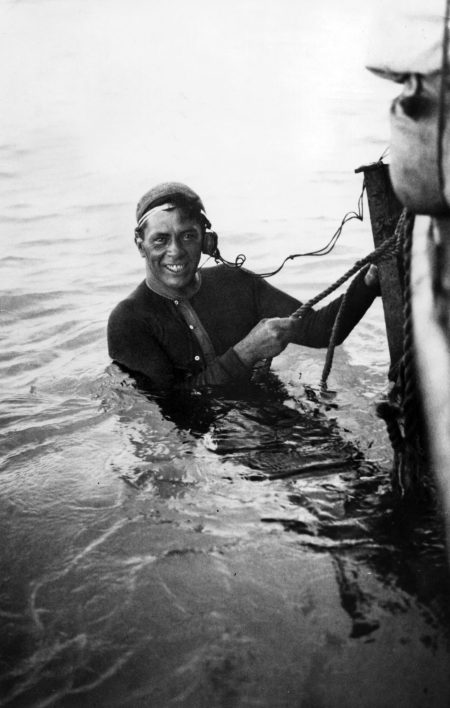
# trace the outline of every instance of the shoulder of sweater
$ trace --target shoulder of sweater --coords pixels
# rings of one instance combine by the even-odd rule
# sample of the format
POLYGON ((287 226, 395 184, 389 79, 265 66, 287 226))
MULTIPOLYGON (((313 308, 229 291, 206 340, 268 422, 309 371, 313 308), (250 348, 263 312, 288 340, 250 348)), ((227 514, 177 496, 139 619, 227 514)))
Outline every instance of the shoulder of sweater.
POLYGON ((110 319, 124 315, 129 316, 133 314, 138 314, 142 312, 148 313, 150 309, 157 307, 165 299, 160 296, 149 289, 144 279, 127 297, 122 300, 115 306, 110 315, 110 319))
POLYGON ((202 284, 225 284, 251 283, 255 281, 256 277, 252 272, 241 267, 227 266, 222 264, 213 267, 201 269, 202 284))

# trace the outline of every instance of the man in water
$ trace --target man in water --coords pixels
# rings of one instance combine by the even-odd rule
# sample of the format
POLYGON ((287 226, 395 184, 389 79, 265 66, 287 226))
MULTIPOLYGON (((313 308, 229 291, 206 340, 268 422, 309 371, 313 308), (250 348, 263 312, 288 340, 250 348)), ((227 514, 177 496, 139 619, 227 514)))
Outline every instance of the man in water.
MULTIPOLYGON (((327 347, 341 300, 341 296, 320 310, 308 310, 301 320, 289 317, 300 305, 299 301, 246 270, 225 265, 198 270, 201 254, 218 255, 216 236, 212 233, 201 198, 188 187, 180 183, 164 183, 153 188, 142 197, 137 206, 136 217, 135 242, 145 262, 146 278, 128 297, 117 305, 110 316, 108 326, 108 347, 111 358, 125 370, 154 388, 194 388, 250 380, 256 362, 276 356, 290 343, 316 347, 327 347)), ((379 291, 376 267, 370 266, 362 278, 355 279, 350 286, 338 343, 342 342, 368 309, 379 291)))

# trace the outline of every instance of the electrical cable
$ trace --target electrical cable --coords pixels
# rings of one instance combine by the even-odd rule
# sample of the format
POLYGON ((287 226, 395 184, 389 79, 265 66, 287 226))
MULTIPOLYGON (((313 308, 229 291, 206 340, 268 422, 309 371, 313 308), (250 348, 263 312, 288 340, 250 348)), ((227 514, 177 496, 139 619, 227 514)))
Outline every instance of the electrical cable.
MULTIPOLYGON (((344 226, 354 218, 362 222, 364 217, 363 208, 363 200, 365 189, 365 182, 363 181, 362 189, 357 204, 357 211, 350 211, 345 214, 339 226, 326 244, 317 250, 288 255, 275 270, 264 273, 257 273, 250 271, 246 272, 257 278, 268 278, 278 274, 289 260, 293 260, 300 257, 319 256, 324 256, 329 254, 334 248, 341 235, 344 226)), ((229 261, 225 259, 218 253, 215 259, 230 268, 242 268, 247 259, 244 254, 239 254, 234 261, 229 261)))

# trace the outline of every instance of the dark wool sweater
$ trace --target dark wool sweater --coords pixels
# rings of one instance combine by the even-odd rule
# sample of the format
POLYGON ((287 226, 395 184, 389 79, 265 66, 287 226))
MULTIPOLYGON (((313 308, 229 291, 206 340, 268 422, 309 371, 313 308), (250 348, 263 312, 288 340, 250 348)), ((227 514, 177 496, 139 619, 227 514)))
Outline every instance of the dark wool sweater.
MULTIPOLYGON (((299 301, 244 270, 218 266, 202 270, 200 289, 189 299, 172 299, 153 292, 144 281, 124 300, 117 305, 110 316, 108 324, 108 347, 111 358, 129 372, 143 375, 155 386, 162 388, 174 386, 193 387, 208 385, 220 385, 243 377, 248 379, 253 371, 243 364, 233 348, 262 318, 287 317, 301 305, 299 301)), ((302 319, 297 321, 294 343, 313 347, 324 347, 328 345, 332 329, 342 296, 321 309, 307 311, 302 319)), ((365 313, 375 296, 359 277, 350 286, 345 316, 341 325, 339 343, 343 341, 365 313)))

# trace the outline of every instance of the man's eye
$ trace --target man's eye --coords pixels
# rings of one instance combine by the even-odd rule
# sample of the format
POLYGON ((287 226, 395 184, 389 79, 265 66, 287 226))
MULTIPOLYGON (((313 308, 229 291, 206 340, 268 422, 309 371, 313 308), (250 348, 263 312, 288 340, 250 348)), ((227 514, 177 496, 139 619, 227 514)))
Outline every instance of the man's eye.
POLYGON ((162 245, 166 243, 166 241, 165 237, 161 236, 159 237, 155 237, 152 241, 153 244, 157 246, 162 245))
POLYGON ((197 233, 195 232, 186 232, 183 236, 184 240, 192 240, 197 238, 197 233))

